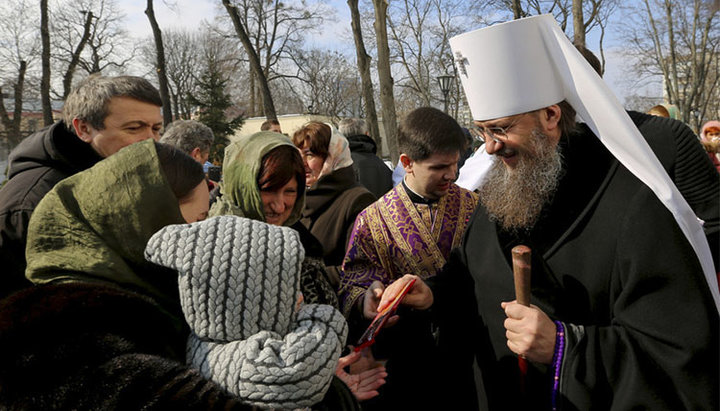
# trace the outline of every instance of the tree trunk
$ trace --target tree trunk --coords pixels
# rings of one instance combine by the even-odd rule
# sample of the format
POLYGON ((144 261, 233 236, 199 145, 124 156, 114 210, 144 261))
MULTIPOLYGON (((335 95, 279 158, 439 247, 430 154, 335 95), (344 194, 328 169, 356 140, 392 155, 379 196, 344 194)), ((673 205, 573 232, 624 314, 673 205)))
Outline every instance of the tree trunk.
POLYGON ((82 11, 81 13, 85 14, 86 18, 84 25, 83 35, 78 45, 73 53, 67 70, 63 78, 63 100, 65 100, 71 91, 73 77, 75 70, 79 63, 81 54, 91 35, 92 19, 95 17, 91 11, 82 11))
POLYGON ((248 72, 249 80, 250 102, 250 117, 254 117, 257 116, 257 100, 256 102, 257 88, 255 82, 255 76, 251 66, 249 68, 249 74, 248 72))
POLYGON ((157 72, 161 99, 163 104, 162 109, 163 112, 164 126, 167 126, 173 120, 172 115, 172 109, 169 94, 165 60, 165 56, 161 30, 155 17, 153 6, 153 0, 147 0, 147 7, 145 12, 150 22, 152 29, 156 47, 157 61, 157 72))
POLYGON ((513 11, 514 19, 520 19, 522 16, 522 12, 521 1, 519 0, 513 0, 513 11))
POLYGON ((50 61, 50 43, 48 23, 48 0, 40 0, 41 16, 41 33, 42 53, 41 57, 42 61, 41 98, 43 114, 43 123, 45 127, 53 123, 52 108, 50 98, 50 78, 51 74, 50 61))
POLYGON ((264 114, 268 120, 277 120, 277 116, 271 94, 266 77, 261 66, 257 52, 253 47, 250 39, 241 21, 237 8, 230 3, 230 0, 223 0, 222 2, 228 13, 233 23, 236 32, 248 55, 251 67, 256 76, 262 91, 264 114))
POLYGON ((665 0, 665 7, 667 22, 667 33, 669 50, 671 83, 672 93, 670 94, 671 102, 679 105, 679 111, 685 109, 679 103, 679 92, 678 87, 680 83, 678 80, 678 61, 675 49, 676 46, 674 28, 672 17, 672 5, 669 0, 665 0))
POLYGON ((2 95, 2 91, 0 87, 0 119, 5 129, 8 142, 8 148, 11 150, 19 144, 23 137, 21 134, 22 110, 24 85, 25 75, 27 67, 27 63, 25 61, 21 61, 17 79, 17 83, 13 86, 14 90, 14 104, 13 117, 11 120, 4 105, 4 101, 1 97, 2 95))
POLYGON ((373 0, 375 15, 374 27, 376 32, 378 55, 378 74, 380 86, 380 95, 382 106, 383 122, 392 163, 396 164, 399 158, 399 153, 396 134, 397 130, 397 123, 393 90, 393 81, 390 65, 389 51, 387 29, 387 9, 388 5, 387 0, 373 0))
POLYGON ((583 4, 582 0, 573 0, 572 3, 573 25, 574 34, 573 39, 574 44, 585 47, 586 42, 585 39, 585 26, 583 14, 583 4))
POLYGON ((364 44, 360 22, 359 5, 358 7, 359 0, 346 0, 351 12, 351 23, 356 49, 357 59, 362 85, 362 93, 365 106, 366 116, 370 132, 380 150, 381 157, 383 155, 382 138, 380 134, 376 108, 374 98, 374 93, 370 68, 370 57, 367 53, 364 44))
POLYGON ((174 118, 179 119, 183 118, 182 117, 180 113, 180 107, 178 95, 175 93, 171 93, 170 97, 172 101, 173 110, 173 114, 174 118))

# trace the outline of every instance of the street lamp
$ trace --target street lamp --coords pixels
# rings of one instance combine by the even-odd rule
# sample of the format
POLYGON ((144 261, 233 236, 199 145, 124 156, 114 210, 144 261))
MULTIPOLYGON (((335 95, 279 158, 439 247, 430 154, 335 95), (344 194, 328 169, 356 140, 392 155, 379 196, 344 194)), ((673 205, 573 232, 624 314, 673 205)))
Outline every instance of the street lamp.
POLYGON ((697 108, 692 108, 691 111, 691 113, 693 116, 697 121, 699 123, 701 119, 701 113, 699 109, 697 108))
POLYGON ((695 127, 696 132, 699 136, 701 128, 702 124, 701 111, 697 108, 691 108, 691 114, 696 124, 695 127))
POLYGON ((448 108, 448 95, 454 76, 446 73, 437 77, 440 88, 443 94, 444 110, 447 114, 448 108))

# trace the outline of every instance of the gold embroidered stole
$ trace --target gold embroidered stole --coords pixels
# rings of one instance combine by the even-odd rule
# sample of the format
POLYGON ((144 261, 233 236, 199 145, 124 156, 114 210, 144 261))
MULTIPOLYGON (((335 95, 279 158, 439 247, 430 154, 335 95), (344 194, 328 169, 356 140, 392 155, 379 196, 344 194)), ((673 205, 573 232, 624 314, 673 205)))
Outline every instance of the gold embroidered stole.
MULTIPOLYGON (((381 201, 378 208, 385 225, 390 232, 390 239, 401 252, 408 266, 412 267, 412 272, 422 278, 426 278, 435 274, 443 267, 446 261, 437 244, 442 229, 447 201, 447 195, 442 197, 438 202, 434 225, 431 233, 426 223, 402 186, 396 187, 397 199, 393 202, 398 204, 390 204, 381 201), (423 259, 416 253, 417 247, 413 248, 400 230, 397 219, 392 216, 398 213, 407 213, 413 226, 415 232, 410 234, 418 235, 422 248, 429 258, 423 259), (403 207, 396 207, 401 204, 403 207)), ((400 275, 405 273, 396 273, 400 275)))

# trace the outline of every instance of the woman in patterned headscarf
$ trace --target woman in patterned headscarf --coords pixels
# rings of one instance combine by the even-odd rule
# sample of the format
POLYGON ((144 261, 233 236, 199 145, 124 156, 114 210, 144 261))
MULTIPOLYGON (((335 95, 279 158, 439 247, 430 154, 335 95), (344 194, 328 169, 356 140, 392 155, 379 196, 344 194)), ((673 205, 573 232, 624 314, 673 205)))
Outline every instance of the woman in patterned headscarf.
MULTIPOLYGON (((293 142, 301 151, 304 163, 307 189, 305 207, 302 213, 301 221, 320 242, 323 246, 325 263, 330 269, 331 274, 337 273, 334 267, 340 266, 345 255, 347 244, 356 216, 366 207, 376 200, 375 196, 358 182, 354 169, 347 139, 335 128, 325 123, 317 122, 309 122, 293 134, 293 142)), ((339 282, 339 275, 335 279, 339 282)))

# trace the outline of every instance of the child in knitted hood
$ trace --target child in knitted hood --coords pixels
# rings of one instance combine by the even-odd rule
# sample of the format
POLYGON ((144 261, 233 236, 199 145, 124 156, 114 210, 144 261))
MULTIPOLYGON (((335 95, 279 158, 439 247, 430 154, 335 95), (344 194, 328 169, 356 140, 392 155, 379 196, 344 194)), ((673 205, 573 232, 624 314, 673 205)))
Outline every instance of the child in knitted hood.
POLYGON ((295 308, 299 293, 300 265, 305 255, 297 232, 291 229, 235 216, 221 216, 192 224, 166 226, 154 235, 147 244, 145 255, 149 261, 178 270, 180 299, 185 318, 192 331, 187 344, 187 360, 199 369, 204 376, 214 381, 249 404, 265 408, 296 408, 307 407, 320 401, 328 389, 347 335, 347 325, 342 315, 331 306, 309 304, 295 308))

